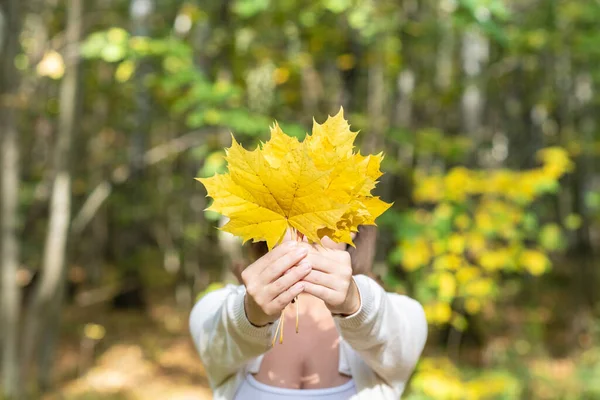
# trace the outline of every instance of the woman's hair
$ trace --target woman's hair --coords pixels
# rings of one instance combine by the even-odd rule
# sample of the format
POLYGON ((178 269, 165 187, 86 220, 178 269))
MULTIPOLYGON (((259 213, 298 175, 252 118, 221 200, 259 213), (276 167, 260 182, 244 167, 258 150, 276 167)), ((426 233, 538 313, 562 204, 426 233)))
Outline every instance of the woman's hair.
POLYGON ((347 246, 347 250, 351 257, 353 273, 355 275, 361 274, 371 276, 372 274, 372 268, 375 257, 376 250, 377 232, 376 226, 370 225, 363 226, 359 226, 359 231, 353 241, 354 241, 355 247, 347 246))
MULTIPOLYGON (((347 246, 347 250, 351 257, 353 275, 357 275, 361 274, 376 278, 372 271, 372 266, 374 261, 376 248, 377 230, 376 226, 359 226, 359 230, 353 241, 356 247, 347 246)), ((253 262, 268 252, 268 248, 265 242, 250 243, 248 250, 250 262, 253 262)), ((233 266, 233 271, 239 282, 241 282, 241 274, 243 270, 247 265, 238 264, 233 266)))

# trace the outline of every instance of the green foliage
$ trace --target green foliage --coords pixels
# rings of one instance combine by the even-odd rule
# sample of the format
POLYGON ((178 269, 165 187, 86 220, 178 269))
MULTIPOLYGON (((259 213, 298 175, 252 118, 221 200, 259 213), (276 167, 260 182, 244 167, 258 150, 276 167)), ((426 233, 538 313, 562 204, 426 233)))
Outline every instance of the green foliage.
MULTIPOLYGON (((183 118, 189 128, 216 127, 223 127, 242 135, 257 137, 264 137, 273 118, 250 111, 241 106, 243 92, 241 88, 226 80, 210 81, 194 63, 192 47, 187 41, 170 36, 165 38, 136 37, 119 28, 111 28, 106 31, 96 32, 90 35, 82 45, 82 54, 89 59, 99 59, 112 63, 118 63, 115 73, 115 79, 121 83, 126 83, 135 76, 136 65, 142 60, 147 59, 154 60, 159 67, 157 72, 152 75, 148 81, 150 85, 161 97, 162 101, 166 101, 172 115, 176 118, 183 118)), ((263 4, 241 1, 237 3, 242 13, 249 13, 252 8, 263 4)), ((302 128, 297 125, 282 124, 294 135, 300 135, 302 128)))
POLYGON ((458 6, 454 13, 454 21, 460 27, 466 27, 474 25, 480 29, 487 35, 503 45, 508 45, 508 39, 503 25, 508 21, 510 14, 503 0, 458 0, 458 6))
POLYGON ((242 18, 249 18, 267 10, 269 8, 271 1, 269 0, 236 0, 234 3, 232 8, 233 12, 242 18))

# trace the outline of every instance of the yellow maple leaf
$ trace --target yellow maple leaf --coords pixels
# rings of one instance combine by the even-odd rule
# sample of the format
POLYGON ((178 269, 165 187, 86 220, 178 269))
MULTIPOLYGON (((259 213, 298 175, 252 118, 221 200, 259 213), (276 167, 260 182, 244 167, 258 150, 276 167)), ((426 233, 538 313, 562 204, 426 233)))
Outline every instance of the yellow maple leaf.
POLYGON ((352 156, 354 145, 354 141, 358 133, 350 131, 350 126, 344 118, 342 107, 334 117, 330 116, 322 125, 313 120, 313 126, 312 135, 306 137, 305 141, 312 153, 316 166, 328 168, 334 162, 340 159, 352 156))
POLYGON ((270 250, 282 239, 287 229, 291 228, 303 234, 312 242, 319 242, 325 235, 337 242, 343 242, 353 245, 351 233, 358 232, 358 225, 374 225, 376 219, 391 206, 370 193, 383 173, 379 170, 383 154, 364 156, 353 153, 354 143, 357 133, 351 131, 341 109, 337 115, 329 118, 322 124, 314 123, 312 134, 301 141, 285 134, 276 122, 271 128, 271 138, 253 151, 245 150, 232 136, 232 146, 225 151, 229 173, 198 180, 204 184, 213 202, 209 209, 229 217, 229 222, 221 229, 243 238, 243 240, 266 241, 270 250))
POLYGON ((318 242, 317 228, 334 227, 349 206, 336 201, 336 192, 327 192, 328 173, 317 170, 305 150, 300 147, 288 153, 281 161, 280 167, 276 169, 271 167, 259 149, 252 151, 246 150, 233 139, 232 147, 227 151, 229 174, 218 175, 204 179, 198 179, 207 187, 208 195, 215 200, 209 209, 227 215, 230 220, 222 229, 243 238, 244 242, 250 239, 257 241, 265 240, 271 249, 281 240, 288 228, 294 228, 308 237, 311 241, 318 242))
POLYGON ((281 165, 281 161, 288 152, 299 147, 300 143, 296 138, 286 135, 276 122, 271 128, 270 132, 271 134, 269 141, 263 144, 263 154, 271 166, 277 168, 281 165))

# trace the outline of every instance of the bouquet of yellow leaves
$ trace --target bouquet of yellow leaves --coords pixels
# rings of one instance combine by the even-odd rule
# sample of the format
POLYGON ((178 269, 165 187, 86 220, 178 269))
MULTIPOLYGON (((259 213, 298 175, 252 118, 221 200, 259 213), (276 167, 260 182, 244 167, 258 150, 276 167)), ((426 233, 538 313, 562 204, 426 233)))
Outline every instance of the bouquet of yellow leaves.
POLYGON ((382 154, 362 156, 354 151, 354 142, 358 132, 352 132, 341 108, 337 115, 330 117, 322 124, 314 122, 312 132, 301 141, 284 133, 276 122, 272 128, 270 139, 252 151, 245 150, 232 136, 232 146, 226 150, 226 160, 229 172, 204 179, 196 178, 206 186, 208 194, 214 201, 208 209, 219 213, 229 218, 229 222, 220 229, 242 238, 244 243, 251 239, 255 242, 266 240, 269 250, 280 243, 288 229, 316 244, 326 236, 339 243, 343 242, 353 246, 351 232, 358 232, 358 225, 375 225, 375 219, 392 205, 370 195, 382 173, 380 169, 382 154))

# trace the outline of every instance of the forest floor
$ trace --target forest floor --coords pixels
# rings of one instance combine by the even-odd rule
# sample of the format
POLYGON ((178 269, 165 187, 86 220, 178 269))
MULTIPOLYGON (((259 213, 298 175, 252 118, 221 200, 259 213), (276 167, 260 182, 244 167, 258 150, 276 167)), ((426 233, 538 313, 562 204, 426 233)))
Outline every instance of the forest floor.
MULTIPOLYGON (((53 371, 54 389, 45 395, 41 400, 136 400, 140 399, 207 400, 212 398, 205 373, 188 331, 189 310, 175 306, 172 290, 165 288, 152 288, 146 310, 116 311, 109 302, 99 302, 92 306, 73 305, 66 308, 61 318, 61 340, 53 371)), ((441 372, 445 380, 453 384, 461 381, 485 385, 489 376, 509 375, 518 381, 526 399, 600 399, 600 302, 595 290, 588 293, 580 285, 591 279, 573 279, 565 266, 564 271, 557 268, 552 275, 531 285, 518 300, 499 304, 484 324, 473 325, 484 339, 479 346, 476 338, 466 334, 463 340, 460 371, 453 367, 441 372)), ((431 329, 427 357, 445 359, 445 353, 438 344, 446 342, 437 336, 445 331, 431 329)))
POLYGON ((53 391, 44 396, 42 400, 129 400, 146 399, 199 400, 212 399, 205 373, 188 332, 188 312, 164 302, 149 306, 147 312, 133 311, 116 311, 100 306, 96 308, 83 310, 76 308, 67 311, 63 318, 63 333, 54 373, 54 382, 58 382, 53 391))

